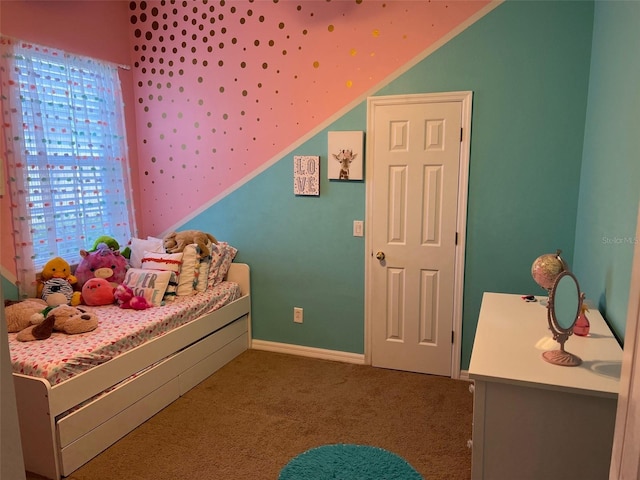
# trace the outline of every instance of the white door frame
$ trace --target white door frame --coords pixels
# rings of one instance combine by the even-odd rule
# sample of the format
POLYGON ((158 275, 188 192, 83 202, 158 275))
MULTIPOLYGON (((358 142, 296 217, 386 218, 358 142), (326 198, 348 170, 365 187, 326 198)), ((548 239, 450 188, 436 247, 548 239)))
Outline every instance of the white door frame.
MULTIPOLYGON (((458 240, 456 248, 454 272, 455 278, 454 290, 453 321, 452 327, 454 334, 451 363, 451 378, 456 379, 460 377, 460 364, 462 336, 462 318, 467 212, 468 183, 471 129, 472 91, 382 96, 367 97, 367 118, 366 163, 373 157, 369 155, 373 148, 373 142, 371 133, 373 129, 372 107, 380 105, 407 105, 415 103, 427 103, 460 102, 462 106, 462 116, 461 123, 463 130, 460 148, 460 165, 458 186, 457 226, 458 240)), ((373 190, 373 167, 365 163, 366 207, 365 236, 365 329, 365 364, 371 364, 371 349, 372 345, 371 332, 372 315, 369 308, 372 295, 372 274, 371 270, 372 254, 371 237, 373 190)))
POLYGON ((640 208, 639 206, 636 230, 634 253, 630 286, 621 375, 611 465, 609 478, 613 480, 640 479, 640 436, 638 432, 640 428, 640 283, 640 229, 640 208))

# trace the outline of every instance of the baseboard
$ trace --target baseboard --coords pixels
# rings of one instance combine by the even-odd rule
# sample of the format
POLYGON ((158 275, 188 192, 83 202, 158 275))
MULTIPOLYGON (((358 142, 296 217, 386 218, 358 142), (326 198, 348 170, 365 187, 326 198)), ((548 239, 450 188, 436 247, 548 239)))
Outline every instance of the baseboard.
MULTIPOLYGON (((337 351, 291 344, 252 339, 250 348, 257 350, 261 350, 295 355, 342 362, 362 365, 366 364, 364 354, 358 354, 347 352, 337 351)), ((461 370, 458 379, 466 381, 470 381, 468 370, 461 370)))
POLYGON ((337 351, 311 347, 289 344, 260 340, 252 339, 250 348, 254 349, 295 355, 334 361, 365 365, 364 354, 358 354, 347 352, 337 351))

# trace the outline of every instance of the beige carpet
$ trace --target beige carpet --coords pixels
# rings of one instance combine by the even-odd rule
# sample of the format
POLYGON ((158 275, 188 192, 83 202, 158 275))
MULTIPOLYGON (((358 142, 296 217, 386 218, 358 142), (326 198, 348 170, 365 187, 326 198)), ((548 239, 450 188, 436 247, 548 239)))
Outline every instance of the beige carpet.
POLYGON ((372 445, 392 451, 405 459, 428 480, 442 479, 453 480, 470 478, 471 454, 466 441, 471 438, 472 401, 467 382, 438 377, 259 351, 250 349, 67 478, 74 480, 164 479, 275 480, 283 467, 291 458, 308 449, 329 443, 350 443, 372 445))

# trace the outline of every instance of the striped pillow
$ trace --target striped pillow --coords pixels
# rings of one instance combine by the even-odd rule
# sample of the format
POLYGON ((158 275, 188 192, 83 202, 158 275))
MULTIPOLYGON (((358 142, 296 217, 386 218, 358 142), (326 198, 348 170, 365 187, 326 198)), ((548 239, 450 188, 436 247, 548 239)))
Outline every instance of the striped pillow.
POLYGON ((158 253, 145 251, 142 259, 141 260, 141 268, 146 269, 169 271, 175 272, 179 277, 183 260, 183 252, 173 254, 163 253, 158 253))
POLYGON ((141 261, 142 269, 147 270, 154 270, 172 272, 168 283, 167 288, 163 296, 165 302, 174 300, 179 293, 178 291, 179 287, 183 262, 183 252, 173 254, 149 252, 145 251, 141 261))
POLYGON ((197 244, 190 244, 184 247, 182 263, 177 291, 177 296, 190 295, 196 293, 196 286, 198 281, 200 261, 200 251, 197 244))

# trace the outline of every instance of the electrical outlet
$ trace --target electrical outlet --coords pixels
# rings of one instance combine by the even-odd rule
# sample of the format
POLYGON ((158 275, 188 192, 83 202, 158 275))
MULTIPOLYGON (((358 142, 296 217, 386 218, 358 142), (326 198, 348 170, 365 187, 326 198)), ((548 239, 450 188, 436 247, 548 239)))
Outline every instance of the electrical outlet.
POLYGON ((293 319, 295 323, 303 323, 303 308, 299 307, 294 307, 294 319, 293 319))

